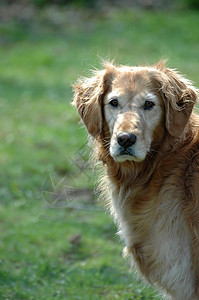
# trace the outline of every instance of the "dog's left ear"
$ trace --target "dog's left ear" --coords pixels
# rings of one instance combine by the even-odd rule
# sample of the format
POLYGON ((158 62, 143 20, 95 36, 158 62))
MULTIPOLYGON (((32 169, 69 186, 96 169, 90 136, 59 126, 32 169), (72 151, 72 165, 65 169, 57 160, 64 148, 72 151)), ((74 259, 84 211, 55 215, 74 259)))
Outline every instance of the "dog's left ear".
POLYGON ((184 78, 180 75, 174 70, 166 68, 162 65, 157 67, 160 71, 156 79, 159 83, 159 91, 165 103, 166 111, 166 127, 168 131, 171 135, 175 137, 179 137, 182 135, 185 128, 188 122, 194 106, 198 97, 196 88, 194 88, 190 81, 184 78))
POLYGON ((103 98, 110 87, 114 74, 114 65, 107 65, 105 70, 99 71, 95 71, 95 75, 91 78, 85 78, 81 79, 73 86, 75 94, 74 95, 74 99, 72 104, 76 106, 81 117, 89 133, 95 138, 102 133, 103 119, 103 98))

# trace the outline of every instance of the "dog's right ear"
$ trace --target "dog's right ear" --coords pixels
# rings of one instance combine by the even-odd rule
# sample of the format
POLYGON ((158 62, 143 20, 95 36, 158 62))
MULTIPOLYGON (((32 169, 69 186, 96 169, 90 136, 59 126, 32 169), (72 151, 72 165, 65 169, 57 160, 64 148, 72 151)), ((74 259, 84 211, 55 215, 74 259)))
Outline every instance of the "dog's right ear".
POLYGON ((101 71, 94 71, 94 76, 90 78, 85 78, 81 79, 75 84, 73 86, 75 94, 74 95, 74 99, 72 104, 77 107, 78 112, 80 115, 89 133, 95 138, 102 133, 103 121, 103 98, 109 89, 114 76, 115 71, 115 67, 111 64, 105 64, 106 69, 101 71))
POLYGON ((159 92, 164 102, 166 110, 166 127, 171 136, 176 137, 180 137, 183 133, 189 120, 191 114, 194 106, 198 98, 197 90, 192 84, 192 83, 181 75, 175 70, 170 69, 166 68, 164 64, 160 62, 156 67, 160 71, 156 75, 156 81, 159 85, 159 92))

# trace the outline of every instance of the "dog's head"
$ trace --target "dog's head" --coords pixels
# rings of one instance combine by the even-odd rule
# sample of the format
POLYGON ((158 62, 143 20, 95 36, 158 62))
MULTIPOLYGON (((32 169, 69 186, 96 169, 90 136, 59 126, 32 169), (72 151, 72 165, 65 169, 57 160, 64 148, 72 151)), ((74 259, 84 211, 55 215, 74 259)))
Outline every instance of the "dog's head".
POLYGON ((179 75, 176 71, 166 68, 162 62, 154 67, 116 67, 111 64, 106 64, 104 71, 98 71, 92 78, 80 80, 74 87, 75 91, 74 103, 77 107, 79 113, 90 134, 95 138, 105 141, 109 148, 109 153, 115 161, 122 162, 128 160, 138 161, 143 161, 151 151, 156 151, 162 142, 166 134, 168 134, 176 138, 180 138, 183 134, 188 123, 192 110, 197 98, 197 94, 190 82, 179 75))

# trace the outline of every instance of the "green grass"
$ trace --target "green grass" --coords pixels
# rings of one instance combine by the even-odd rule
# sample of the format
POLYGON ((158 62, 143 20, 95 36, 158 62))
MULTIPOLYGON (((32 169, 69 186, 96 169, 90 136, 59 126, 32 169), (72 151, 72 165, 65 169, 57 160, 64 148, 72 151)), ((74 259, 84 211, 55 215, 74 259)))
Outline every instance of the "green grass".
POLYGON ((117 62, 125 64, 138 64, 153 63, 162 58, 169 58, 169 65, 180 70, 199 85, 199 62, 198 58, 199 48, 198 20, 199 14, 191 11, 167 12, 153 12, 113 9, 103 15, 90 12, 60 11, 56 22, 48 17, 48 13, 40 13, 29 20, 11 20, 0 24, 0 141, 0 183, 0 228, 1 232, 0 247, 0 299, 146 299, 160 299, 152 288, 144 286, 136 277, 122 257, 122 244, 115 234, 116 229, 110 217, 94 203, 89 203, 84 200, 72 201, 71 205, 83 206, 83 210, 68 208, 66 202, 61 202, 60 207, 52 207, 51 199, 47 199, 42 192, 48 183, 49 175, 52 174, 56 183, 64 178, 64 185, 90 188, 94 185, 90 169, 86 175, 80 172, 76 159, 81 158, 86 140, 86 132, 78 123, 79 118, 70 104, 72 97, 71 84, 81 75, 89 75, 88 70, 93 66, 100 67, 100 58, 115 58, 117 62), (75 243, 69 242, 74 235, 79 235, 80 242, 75 243))

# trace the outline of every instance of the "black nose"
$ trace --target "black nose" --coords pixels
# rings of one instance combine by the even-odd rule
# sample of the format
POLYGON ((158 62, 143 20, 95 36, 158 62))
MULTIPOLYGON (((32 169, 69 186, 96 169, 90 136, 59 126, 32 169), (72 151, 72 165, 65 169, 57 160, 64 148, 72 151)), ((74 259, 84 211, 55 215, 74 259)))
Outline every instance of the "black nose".
POLYGON ((135 145, 136 140, 136 136, 132 133, 122 132, 118 134, 117 137, 117 141, 119 145, 125 148, 132 146, 134 143, 135 145))

